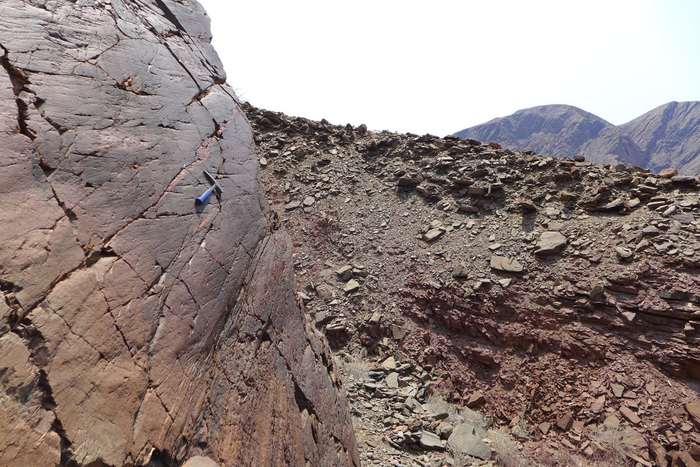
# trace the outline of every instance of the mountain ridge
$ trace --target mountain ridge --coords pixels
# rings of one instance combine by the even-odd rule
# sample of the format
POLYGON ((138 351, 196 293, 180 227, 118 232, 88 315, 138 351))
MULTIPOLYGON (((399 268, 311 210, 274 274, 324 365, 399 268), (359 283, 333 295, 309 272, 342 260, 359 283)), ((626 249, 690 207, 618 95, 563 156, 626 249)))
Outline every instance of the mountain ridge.
POLYGON ((461 138, 495 141, 506 147, 519 150, 531 149, 540 154, 561 157, 583 156, 596 163, 622 164, 647 168, 655 172, 672 167, 687 175, 699 175, 700 169, 700 102, 695 101, 679 102, 673 101, 655 108, 624 124, 615 125, 596 115, 574 106, 561 104, 543 105, 520 110, 508 116, 496 118, 484 123, 453 133, 461 138))

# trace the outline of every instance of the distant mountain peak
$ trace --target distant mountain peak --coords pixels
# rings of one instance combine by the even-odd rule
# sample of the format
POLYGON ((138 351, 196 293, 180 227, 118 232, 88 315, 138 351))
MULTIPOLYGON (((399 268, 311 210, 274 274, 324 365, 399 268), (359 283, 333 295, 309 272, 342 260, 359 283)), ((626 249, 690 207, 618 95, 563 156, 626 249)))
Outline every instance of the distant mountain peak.
POLYGON ((520 110, 508 116, 493 119, 485 123, 454 133, 459 137, 487 141, 495 141, 504 146, 518 150, 530 149, 542 155, 565 157, 581 155, 596 163, 609 164, 623 163, 627 165, 644 167, 656 171, 671 167, 678 169, 681 174, 700 175, 700 101, 679 102, 673 101, 660 106, 627 123, 617 126, 589 112, 574 106, 563 104, 543 105, 520 110))

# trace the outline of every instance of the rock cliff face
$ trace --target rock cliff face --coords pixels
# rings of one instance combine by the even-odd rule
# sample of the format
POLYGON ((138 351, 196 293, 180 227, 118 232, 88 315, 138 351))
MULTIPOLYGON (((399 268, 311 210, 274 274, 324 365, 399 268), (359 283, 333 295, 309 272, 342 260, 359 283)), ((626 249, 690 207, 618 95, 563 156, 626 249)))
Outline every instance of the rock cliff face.
POLYGON ((200 4, 189 0, 85 1, 4 0, 0 28, 0 203, 0 424, 0 464, 10 466, 179 464, 191 456, 204 455, 223 465, 354 465, 359 461, 345 396, 325 344, 312 333, 295 300, 289 240, 267 204, 260 186, 251 130, 210 44, 209 22, 200 4), (225 192, 197 207, 193 201, 211 185, 203 175, 204 168, 215 176, 225 192))
POLYGON ((460 131, 457 136, 485 141, 494 141, 506 147, 520 150, 531 149, 542 155, 564 157, 583 156, 595 163, 640 166, 657 172, 665 168, 675 168, 685 175, 700 175, 700 102, 671 102, 655 109, 623 125, 616 126, 594 115, 572 106, 560 105, 547 105, 521 110, 509 116, 495 119, 483 124, 460 131))

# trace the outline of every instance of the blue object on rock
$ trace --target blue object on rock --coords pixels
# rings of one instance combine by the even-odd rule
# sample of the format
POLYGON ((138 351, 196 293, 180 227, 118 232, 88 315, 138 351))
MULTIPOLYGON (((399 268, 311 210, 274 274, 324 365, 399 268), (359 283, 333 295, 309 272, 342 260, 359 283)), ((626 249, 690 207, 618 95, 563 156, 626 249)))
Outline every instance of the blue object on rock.
POLYGON ((208 189, 199 197, 195 201, 195 205, 199 206, 205 203, 211 194, 217 189, 219 194, 223 192, 223 190, 221 186, 216 180, 208 171, 204 170, 205 177, 212 183, 212 186, 208 189))

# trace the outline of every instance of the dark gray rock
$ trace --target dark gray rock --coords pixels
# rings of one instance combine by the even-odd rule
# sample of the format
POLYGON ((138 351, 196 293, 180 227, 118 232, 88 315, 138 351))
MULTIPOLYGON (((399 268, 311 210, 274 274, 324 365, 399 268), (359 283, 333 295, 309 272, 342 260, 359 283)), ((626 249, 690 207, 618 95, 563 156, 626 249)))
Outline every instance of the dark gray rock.
POLYGON ((430 432, 426 431, 421 431, 420 434, 419 445, 425 449, 432 450, 444 450, 445 448, 439 436, 430 432))
POLYGON ((451 452, 478 458, 484 460, 490 460, 492 451, 490 445, 481 440, 476 434, 474 426, 466 423, 456 426, 449 437, 447 445, 451 452))

